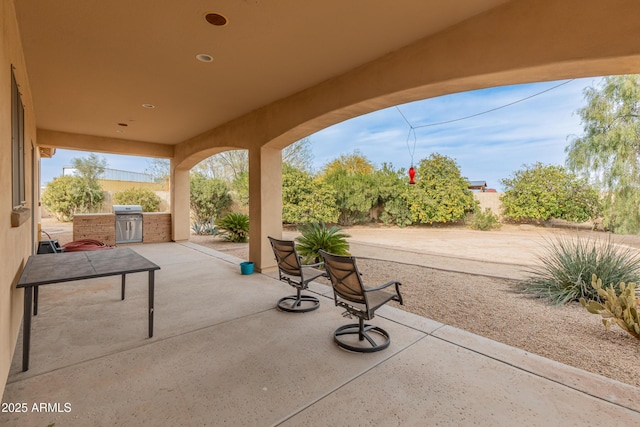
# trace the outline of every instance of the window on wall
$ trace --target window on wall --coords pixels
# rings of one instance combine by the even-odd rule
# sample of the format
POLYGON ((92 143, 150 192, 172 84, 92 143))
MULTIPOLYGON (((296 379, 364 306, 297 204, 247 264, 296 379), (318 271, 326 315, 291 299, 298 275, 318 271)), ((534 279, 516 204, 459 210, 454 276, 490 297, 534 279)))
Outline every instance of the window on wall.
POLYGON ((24 142, 24 108, 16 79, 12 69, 11 101, 12 133, 12 202, 14 210, 19 209, 24 206, 26 201, 25 186, 24 142))

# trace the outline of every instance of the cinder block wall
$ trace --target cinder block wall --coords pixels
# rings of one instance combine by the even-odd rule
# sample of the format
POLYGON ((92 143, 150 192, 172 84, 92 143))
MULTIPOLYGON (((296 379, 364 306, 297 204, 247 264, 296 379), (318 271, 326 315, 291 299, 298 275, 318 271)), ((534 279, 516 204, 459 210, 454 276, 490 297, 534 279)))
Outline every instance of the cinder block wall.
MULTIPOLYGON (((88 239, 98 240, 111 246, 115 245, 115 215, 102 213, 100 214, 80 214, 74 216, 73 225, 73 240, 88 239)), ((171 241, 171 213, 143 213, 143 243, 148 243, 167 242, 171 241)))

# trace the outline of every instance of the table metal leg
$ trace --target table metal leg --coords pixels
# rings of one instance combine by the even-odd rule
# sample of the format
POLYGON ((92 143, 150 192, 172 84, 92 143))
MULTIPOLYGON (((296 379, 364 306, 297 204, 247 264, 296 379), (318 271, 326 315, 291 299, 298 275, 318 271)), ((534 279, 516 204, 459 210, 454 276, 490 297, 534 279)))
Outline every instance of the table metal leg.
POLYGON ((33 291, 33 287, 29 286, 24 288, 24 308, 23 331, 23 364, 22 368, 23 372, 29 370, 30 342, 31 325, 32 315, 33 291))
POLYGON ((121 300, 124 300, 125 298, 125 290, 126 274, 122 274, 121 285, 121 300))
POLYGON ((149 338, 153 337, 153 328, 154 306, 154 270, 150 270, 149 273, 148 283, 149 303, 149 338))
POLYGON ((38 304, 39 288, 38 286, 34 286, 34 290, 33 299, 34 297, 33 314, 35 316, 37 316, 38 312, 38 304))

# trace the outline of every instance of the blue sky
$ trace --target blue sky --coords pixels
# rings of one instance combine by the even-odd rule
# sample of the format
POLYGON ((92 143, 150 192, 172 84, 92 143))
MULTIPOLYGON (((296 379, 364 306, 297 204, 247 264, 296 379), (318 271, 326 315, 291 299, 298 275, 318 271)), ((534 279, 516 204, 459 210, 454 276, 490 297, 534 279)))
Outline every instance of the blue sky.
MULTIPOLYGON (((564 165, 566 147, 572 137, 582 135, 582 125, 575 111, 584 106, 583 88, 599 85, 600 77, 575 80, 537 96, 489 113, 450 123, 419 128, 423 125, 454 120, 503 106, 539 93, 566 81, 549 82, 501 87, 449 95, 397 106, 415 129, 414 165, 434 152, 454 158, 460 167, 462 175, 471 180, 485 180, 489 187, 501 189, 499 180, 509 176, 524 165, 537 162, 564 165)), ((392 107, 342 122, 310 136, 313 152, 315 170, 342 154, 349 154, 358 150, 377 166, 389 161, 397 169, 401 167, 408 168, 411 164, 411 152, 414 146, 413 134, 407 139, 411 128, 395 107, 392 107)), ((73 158, 88 156, 86 152, 58 150, 53 158, 42 160, 42 185, 62 174, 62 167, 70 165, 73 158)), ((149 159, 137 157, 112 155, 97 153, 106 159, 109 168, 139 172, 144 172, 149 166, 149 159)))

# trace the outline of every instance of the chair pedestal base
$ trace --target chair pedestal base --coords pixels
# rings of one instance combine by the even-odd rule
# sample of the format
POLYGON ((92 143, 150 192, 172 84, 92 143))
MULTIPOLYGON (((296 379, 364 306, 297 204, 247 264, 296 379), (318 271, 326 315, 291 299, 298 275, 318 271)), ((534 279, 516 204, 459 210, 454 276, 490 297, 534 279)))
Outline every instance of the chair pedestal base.
POLYGON ((390 335, 383 329, 374 325, 364 324, 362 319, 359 324, 349 324, 339 327, 334 333, 334 340, 338 346, 346 350, 355 352, 368 353, 376 352, 386 349, 390 344, 390 335), (356 345, 353 339, 350 344, 343 338, 338 338, 345 335, 358 335, 358 341, 365 345, 362 346, 356 345), (370 333, 374 333, 380 343, 373 339, 370 333))
POLYGON ((312 311, 318 308, 320 303, 319 299, 315 297, 307 295, 292 295, 280 299, 277 304, 277 306, 280 310, 288 312, 295 312, 299 313, 312 311))

